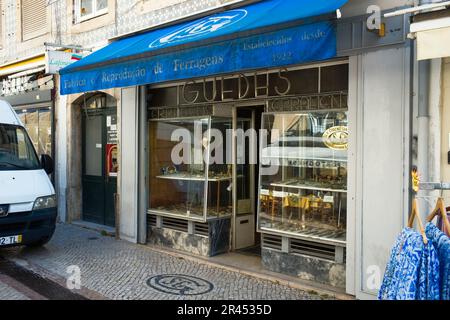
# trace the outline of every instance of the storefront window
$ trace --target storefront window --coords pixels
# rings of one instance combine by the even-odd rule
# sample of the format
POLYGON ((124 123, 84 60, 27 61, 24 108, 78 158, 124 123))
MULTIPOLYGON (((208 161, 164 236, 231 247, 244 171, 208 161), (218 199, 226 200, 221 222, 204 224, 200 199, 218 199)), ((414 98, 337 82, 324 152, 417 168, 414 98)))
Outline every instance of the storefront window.
POLYGON ((35 109, 26 109, 16 110, 17 113, 27 131, 32 142, 39 156, 45 154, 52 155, 52 124, 51 109, 47 107, 35 109))
POLYGON ((174 216, 187 219, 205 221, 209 218, 226 216, 232 214, 232 195, 231 191, 232 177, 232 167, 227 165, 222 161, 210 158, 220 156, 213 151, 210 155, 211 143, 217 143, 213 147, 219 149, 224 148, 225 141, 216 141, 212 135, 221 131, 224 137, 227 129, 231 128, 231 120, 207 117, 202 119, 159 120, 150 122, 150 170, 150 213, 154 214, 174 216))
POLYGON ((263 114, 263 129, 267 130, 268 136, 266 144, 261 146, 262 159, 260 184, 259 215, 259 225, 261 230, 272 232, 282 233, 301 238, 331 242, 345 243, 346 239, 347 183, 347 158, 348 134, 347 111, 338 112, 331 112, 263 114))

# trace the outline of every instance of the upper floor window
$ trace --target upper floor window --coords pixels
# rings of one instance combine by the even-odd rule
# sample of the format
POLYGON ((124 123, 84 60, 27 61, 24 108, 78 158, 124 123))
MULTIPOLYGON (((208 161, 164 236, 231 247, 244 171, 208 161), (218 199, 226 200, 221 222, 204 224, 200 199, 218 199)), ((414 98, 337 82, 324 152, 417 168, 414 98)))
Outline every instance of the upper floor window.
POLYGON ((100 15, 106 14, 108 11, 108 0, 75 0, 75 4, 74 9, 76 17, 76 22, 80 22, 100 15))
POLYGON ((21 28, 22 42, 42 35, 46 33, 47 29, 47 0, 21 0, 21 28))

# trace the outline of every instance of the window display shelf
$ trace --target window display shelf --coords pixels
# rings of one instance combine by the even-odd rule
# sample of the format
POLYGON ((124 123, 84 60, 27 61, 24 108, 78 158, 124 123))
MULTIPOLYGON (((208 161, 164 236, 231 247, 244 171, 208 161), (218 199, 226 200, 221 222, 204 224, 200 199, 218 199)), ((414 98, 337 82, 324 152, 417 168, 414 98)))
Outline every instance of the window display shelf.
POLYGON ((347 190, 343 189, 335 189, 331 188, 321 187, 317 185, 310 185, 300 184, 296 182, 291 182, 285 181, 287 182, 272 183, 271 185, 272 187, 285 188, 289 188, 305 190, 310 190, 327 192, 340 193, 347 193, 347 190))
MULTIPOLYGON (((157 216, 167 217, 181 219, 179 218, 184 218, 187 220, 198 222, 205 222, 204 218, 203 213, 193 212, 189 214, 181 210, 177 211, 177 209, 172 207, 168 209, 164 208, 156 209, 151 209, 147 210, 147 214, 157 216)), ((215 209, 208 209, 208 213, 206 221, 210 221, 222 219, 228 219, 233 215, 230 213, 219 213, 218 215, 215 209)))
POLYGON ((225 164, 210 164, 209 158, 198 164, 195 158, 196 153, 206 154, 210 158, 210 141, 205 135, 199 147, 192 138, 199 133, 203 135, 210 130, 219 130, 225 137, 226 131, 233 124, 230 118, 207 117, 202 119, 184 118, 165 120, 152 120, 149 125, 150 137, 150 163, 149 167, 150 179, 149 213, 157 215, 172 217, 188 220, 206 222, 216 218, 231 216, 233 207, 231 186, 232 182, 232 166, 225 164), (182 163, 174 165, 173 149, 181 146, 183 156, 182 163), (174 132, 183 132, 184 134, 181 140, 171 138, 174 132))
MULTIPOLYGON (((337 162, 342 163, 346 163, 349 161, 346 159, 340 159, 338 158, 331 160, 329 158, 325 158, 310 156, 303 156, 305 157, 292 155, 291 156, 275 155, 263 155, 262 158, 265 159, 279 159, 288 161, 292 161, 293 160, 297 162, 302 160, 307 161, 320 161, 328 163, 337 163, 337 162)), ((287 164, 289 165, 293 165, 292 163, 288 162, 287 164)))
POLYGON ((285 226, 281 225, 272 225, 269 223, 267 224, 261 224, 260 230, 264 232, 275 234, 282 234, 293 238, 310 241, 319 242, 324 244, 328 244, 342 247, 346 246, 346 230, 338 231, 326 230, 319 228, 309 227, 302 229, 290 226, 290 227, 285 226))
POLYGON ((258 224, 260 232, 265 232, 340 246, 345 246, 346 240, 347 205, 347 164, 348 128, 346 111, 325 111, 306 113, 267 113, 263 115, 263 129, 270 133, 268 137, 269 142, 267 146, 262 145, 262 163, 266 166, 274 166, 274 170, 269 170, 270 174, 261 174, 260 179, 258 224))
POLYGON ((281 166, 289 167, 306 168, 313 168, 332 169, 337 170, 341 168, 345 168, 347 165, 347 160, 343 159, 333 159, 333 160, 317 158, 312 159, 310 158, 291 157, 269 156, 262 156, 263 161, 262 162, 266 164, 277 163, 281 166), (277 162, 273 161, 277 159, 277 162))
MULTIPOLYGON (((204 174, 200 174, 180 173, 176 173, 172 174, 162 175, 156 177, 156 178, 161 179, 173 180, 190 181, 196 181, 203 182, 207 179, 206 178, 204 174)), ((210 176, 207 180, 207 181, 212 182, 231 181, 233 177, 229 176, 210 176)))

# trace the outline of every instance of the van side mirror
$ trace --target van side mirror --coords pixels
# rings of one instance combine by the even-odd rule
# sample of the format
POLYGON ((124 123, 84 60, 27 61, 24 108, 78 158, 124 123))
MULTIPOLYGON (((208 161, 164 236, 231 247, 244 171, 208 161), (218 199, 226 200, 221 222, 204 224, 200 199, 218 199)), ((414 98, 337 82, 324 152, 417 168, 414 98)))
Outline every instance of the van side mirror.
POLYGON ((41 155, 41 166, 47 174, 52 174, 54 171, 54 164, 53 160, 50 156, 45 154, 46 155, 41 155))

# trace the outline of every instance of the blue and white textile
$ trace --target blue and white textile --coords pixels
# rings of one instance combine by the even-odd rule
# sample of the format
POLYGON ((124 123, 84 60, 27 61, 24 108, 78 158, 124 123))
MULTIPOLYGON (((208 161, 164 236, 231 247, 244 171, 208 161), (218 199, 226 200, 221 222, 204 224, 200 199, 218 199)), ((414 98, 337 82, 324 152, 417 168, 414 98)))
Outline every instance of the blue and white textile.
POLYGON ((428 238, 433 244, 437 252, 439 258, 440 270, 440 300, 450 300, 450 239, 432 223, 429 223, 426 227, 426 234, 428 238))
POLYGON ((439 300, 439 262, 437 253, 431 241, 425 246, 422 236, 417 232, 410 228, 405 228, 398 238, 392 250, 378 298, 381 300, 439 300))

